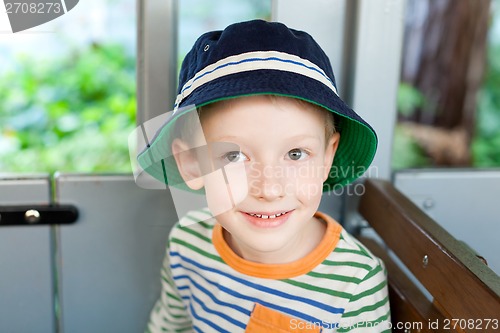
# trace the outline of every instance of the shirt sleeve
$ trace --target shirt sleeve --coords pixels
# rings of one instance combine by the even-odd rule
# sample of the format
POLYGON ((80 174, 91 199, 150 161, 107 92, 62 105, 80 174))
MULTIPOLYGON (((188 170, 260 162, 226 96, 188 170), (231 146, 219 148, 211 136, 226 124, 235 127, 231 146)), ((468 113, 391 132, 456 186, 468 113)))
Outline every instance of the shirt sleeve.
POLYGON ((383 262, 377 258, 378 264, 367 273, 358 286, 355 292, 351 298, 340 321, 337 332, 363 333, 384 332, 391 332, 390 313, 390 309, 387 284, 387 274, 383 262))
POLYGON ((147 328, 145 333, 191 332, 193 331, 190 316, 183 303, 180 295, 172 277, 170 266, 169 253, 169 247, 168 245, 161 272, 161 294, 154 307, 151 312, 147 328))

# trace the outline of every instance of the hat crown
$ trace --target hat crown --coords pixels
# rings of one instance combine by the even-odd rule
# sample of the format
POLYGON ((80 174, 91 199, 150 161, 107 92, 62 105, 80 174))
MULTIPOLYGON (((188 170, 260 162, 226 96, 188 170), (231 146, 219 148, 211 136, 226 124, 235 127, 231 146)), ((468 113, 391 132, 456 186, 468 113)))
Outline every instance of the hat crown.
POLYGON ((208 32, 199 37, 183 61, 180 73, 178 94, 186 82, 194 77, 199 71, 220 60, 236 55, 257 51, 276 51, 294 55, 308 60, 323 70, 325 74, 329 77, 336 89, 335 77, 328 57, 312 37, 307 32, 291 29, 281 23, 261 20, 250 21, 233 24, 222 30, 208 32))

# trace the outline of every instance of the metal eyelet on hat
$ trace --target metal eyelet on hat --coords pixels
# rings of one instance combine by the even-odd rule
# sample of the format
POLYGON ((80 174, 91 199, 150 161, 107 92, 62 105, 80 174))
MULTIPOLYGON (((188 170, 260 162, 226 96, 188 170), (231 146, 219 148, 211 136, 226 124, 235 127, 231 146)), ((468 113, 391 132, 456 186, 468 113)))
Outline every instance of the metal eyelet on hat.
POLYGON ((204 48, 204 52, 208 51, 210 47, 209 44, 206 44, 204 48))

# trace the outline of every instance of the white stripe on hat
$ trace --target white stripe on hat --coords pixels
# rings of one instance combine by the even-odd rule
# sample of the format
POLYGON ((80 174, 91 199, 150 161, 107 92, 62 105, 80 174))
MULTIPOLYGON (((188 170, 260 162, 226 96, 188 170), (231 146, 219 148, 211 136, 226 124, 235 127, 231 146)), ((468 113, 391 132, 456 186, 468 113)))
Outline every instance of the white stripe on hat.
POLYGON ((224 76, 248 71, 265 69, 285 71, 300 74, 318 81, 322 83, 338 95, 337 91, 331 79, 326 75, 322 69, 310 61, 291 54, 275 51, 258 51, 254 52, 250 52, 228 57, 220 60, 206 67, 194 75, 194 77, 187 81, 178 95, 175 102, 174 111, 177 109, 179 104, 196 89, 211 81, 224 76))

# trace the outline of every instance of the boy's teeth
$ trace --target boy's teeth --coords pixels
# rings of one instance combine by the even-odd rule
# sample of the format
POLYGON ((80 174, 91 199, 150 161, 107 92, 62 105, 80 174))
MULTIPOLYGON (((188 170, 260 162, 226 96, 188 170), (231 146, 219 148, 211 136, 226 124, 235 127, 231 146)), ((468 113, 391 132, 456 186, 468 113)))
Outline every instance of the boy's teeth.
POLYGON ((267 219, 272 219, 280 216, 286 213, 280 213, 273 215, 267 215, 255 214, 249 213, 249 215, 260 218, 267 219))

